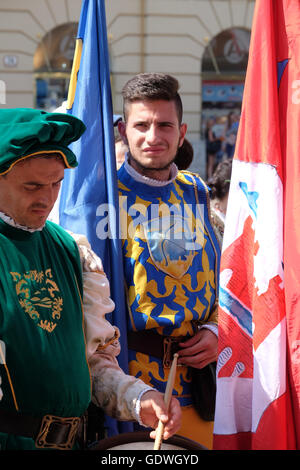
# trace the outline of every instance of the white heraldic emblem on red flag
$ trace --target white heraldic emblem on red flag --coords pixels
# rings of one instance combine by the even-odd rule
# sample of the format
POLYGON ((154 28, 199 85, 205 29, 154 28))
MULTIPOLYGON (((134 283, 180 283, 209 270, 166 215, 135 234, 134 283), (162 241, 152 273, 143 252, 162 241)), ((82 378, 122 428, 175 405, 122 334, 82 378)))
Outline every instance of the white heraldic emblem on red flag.
POLYGON ((283 300, 282 229, 282 184, 274 166, 262 163, 251 163, 234 160, 234 166, 230 192, 221 264, 220 281, 220 308, 226 316, 220 319, 220 349, 217 372, 218 380, 217 403, 215 429, 215 434, 233 434, 239 432, 255 432, 263 414, 273 400, 279 397, 285 390, 285 328, 284 305, 282 310, 283 316, 276 325, 273 321, 273 312, 283 300), (256 323, 256 314, 259 310, 260 320, 256 323))

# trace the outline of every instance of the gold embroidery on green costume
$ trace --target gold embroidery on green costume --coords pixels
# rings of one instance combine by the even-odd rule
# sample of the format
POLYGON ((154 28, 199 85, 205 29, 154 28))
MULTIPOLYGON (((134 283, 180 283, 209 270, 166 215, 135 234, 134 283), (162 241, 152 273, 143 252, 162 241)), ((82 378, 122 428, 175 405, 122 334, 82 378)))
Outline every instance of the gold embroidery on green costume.
MULTIPOLYGON (((6 365, 0 364, 1 385, 3 396, 0 402, 0 409, 15 411, 37 416, 48 414, 65 417, 83 415, 91 399, 91 381, 85 351, 85 341, 83 329, 82 292, 82 270, 78 249, 74 239, 61 228, 48 221, 43 230, 31 233, 13 227, 0 220, 0 262, 1 268, 0 297, 0 337, 6 346, 6 365)), ((16 436, 12 438, 0 433, 0 449, 23 448, 34 449, 34 441, 16 436)))
POLYGON ((25 312, 37 325, 39 327, 52 334, 58 323, 54 320, 59 320, 61 317, 61 312, 63 308, 63 299, 56 283, 53 279, 51 268, 49 268, 44 271, 31 270, 22 274, 17 272, 10 272, 14 282, 19 303, 25 312), (45 314, 46 318, 41 318, 41 314, 38 312, 37 307, 42 307, 41 311, 45 314))

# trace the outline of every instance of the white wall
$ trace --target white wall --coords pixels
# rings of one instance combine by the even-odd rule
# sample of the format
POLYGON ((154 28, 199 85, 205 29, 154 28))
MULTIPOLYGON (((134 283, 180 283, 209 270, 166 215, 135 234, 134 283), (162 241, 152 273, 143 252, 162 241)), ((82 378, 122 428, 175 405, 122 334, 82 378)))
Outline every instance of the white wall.
MULTIPOLYGON (((254 5, 254 0, 106 0, 106 13, 111 62, 113 100, 115 113, 122 114, 121 88, 132 75, 144 71, 158 71, 172 73, 180 81, 184 108, 184 119, 188 126, 188 137, 195 145, 195 149, 202 148, 200 144, 201 108, 201 62, 203 52, 208 41, 223 30, 235 26, 251 28, 254 5)), ((33 108, 35 92, 33 69, 33 56, 42 37, 53 28, 67 22, 79 21, 82 0, 0 0, 0 107, 28 106, 33 108), (3 98, 3 89, 5 89, 5 104, 3 98)), ((203 159, 203 155, 199 153, 195 159, 203 159)), ((203 162, 199 162, 199 168, 203 166, 203 162)))

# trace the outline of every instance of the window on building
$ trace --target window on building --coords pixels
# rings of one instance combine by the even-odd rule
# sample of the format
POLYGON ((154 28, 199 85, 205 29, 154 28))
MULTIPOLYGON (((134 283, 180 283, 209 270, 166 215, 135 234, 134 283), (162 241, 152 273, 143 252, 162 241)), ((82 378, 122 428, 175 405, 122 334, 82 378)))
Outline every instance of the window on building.
POLYGON ((248 60, 250 37, 250 31, 242 28, 232 28, 223 31, 212 39, 208 44, 203 54, 202 67, 202 73, 205 78, 215 78, 219 75, 226 77, 237 78, 244 79, 248 60))
POLYGON ((48 111, 52 111, 61 105, 67 98, 69 82, 74 54, 78 25, 77 23, 68 23, 59 26, 47 33, 42 39, 36 50, 34 57, 34 71, 36 87, 36 99, 35 104, 36 108, 48 111))
POLYGON ((220 33, 209 42, 204 52, 202 63, 202 136, 206 142, 207 156, 207 177, 209 178, 219 161, 233 156, 238 128, 243 95, 245 77, 248 60, 250 37, 251 31, 240 28, 231 28, 220 33), (216 151, 212 151, 214 146, 216 151))
POLYGON ((248 60, 250 37, 250 31, 240 28, 231 28, 220 33, 209 42, 204 52, 202 63, 202 95, 203 109, 210 108, 219 109, 226 108, 224 109, 240 108, 242 101, 245 77, 248 60))

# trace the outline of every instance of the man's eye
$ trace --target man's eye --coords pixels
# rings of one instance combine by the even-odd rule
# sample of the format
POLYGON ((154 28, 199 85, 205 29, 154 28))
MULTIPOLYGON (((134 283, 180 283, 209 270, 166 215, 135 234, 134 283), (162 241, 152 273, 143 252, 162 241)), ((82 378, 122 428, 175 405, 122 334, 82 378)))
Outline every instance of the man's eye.
POLYGON ((138 128, 146 128, 146 124, 144 123, 137 123, 136 126, 138 128))
POLYGON ((28 191, 34 191, 40 189, 41 186, 39 185, 27 185, 26 187, 25 185, 25 190, 28 191))
POLYGON ((160 127, 163 127, 170 128, 174 126, 170 123, 168 122, 164 122, 160 124, 160 127))

